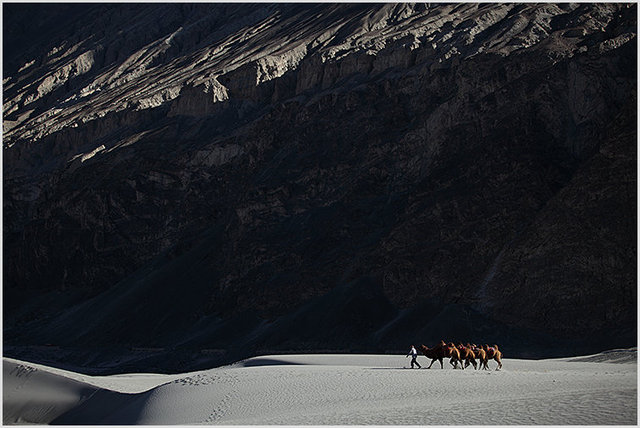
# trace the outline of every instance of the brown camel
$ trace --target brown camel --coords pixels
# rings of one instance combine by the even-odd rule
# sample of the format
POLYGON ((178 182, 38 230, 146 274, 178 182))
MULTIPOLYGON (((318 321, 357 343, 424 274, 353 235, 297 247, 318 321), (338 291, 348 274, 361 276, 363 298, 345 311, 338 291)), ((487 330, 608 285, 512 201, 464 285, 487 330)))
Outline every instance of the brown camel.
POLYGON ((450 357, 450 363, 453 367, 454 369, 457 368, 457 364, 460 363, 462 369, 464 369, 463 364, 460 358, 460 352, 456 346, 452 343, 448 343, 450 344, 446 347, 447 351, 447 355, 446 356, 450 357))
POLYGON ((470 345, 466 346, 459 344, 458 349, 460 353, 460 357, 461 365, 463 369, 467 367, 471 364, 477 371, 477 365, 475 359, 476 357, 470 345))
POLYGON ((473 343, 472 348, 475 353, 476 357, 479 361, 478 368, 481 368, 485 370, 488 370, 487 362, 488 362, 486 351, 481 347, 479 347, 473 343))
POLYGON ((489 347, 486 343, 483 347, 487 355, 486 356, 487 361, 491 359, 494 359, 498 364, 496 371, 501 369, 502 367, 502 354, 497 345, 492 346, 494 347, 489 347))
POLYGON ((446 347, 442 346, 443 341, 441 343, 432 348, 428 348, 428 347, 424 345, 420 345, 419 349, 426 357, 432 359, 431 363, 427 369, 430 369, 433 364, 436 360, 440 362, 441 366, 441 369, 443 369, 443 359, 446 355, 446 347))

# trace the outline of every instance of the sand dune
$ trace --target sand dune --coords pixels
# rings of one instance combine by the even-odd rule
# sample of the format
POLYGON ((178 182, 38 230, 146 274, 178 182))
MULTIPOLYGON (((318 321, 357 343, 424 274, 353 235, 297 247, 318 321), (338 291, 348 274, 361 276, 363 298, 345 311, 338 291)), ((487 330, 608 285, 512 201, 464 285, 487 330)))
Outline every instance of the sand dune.
MULTIPOLYGON (((279 355, 256 357, 224 367, 179 375, 133 374, 113 376, 89 376, 5 358, 3 386, 4 414, 2 423, 73 424, 222 424, 228 425, 275 424, 283 425, 356 424, 374 425, 387 424, 457 424, 637 424, 637 376, 636 349, 615 351, 582 358, 538 360, 505 359, 503 371, 452 370, 447 361, 443 371, 436 362, 431 370, 410 370, 408 357, 388 355, 279 355)), ((419 357, 424 367, 426 357, 419 357)))

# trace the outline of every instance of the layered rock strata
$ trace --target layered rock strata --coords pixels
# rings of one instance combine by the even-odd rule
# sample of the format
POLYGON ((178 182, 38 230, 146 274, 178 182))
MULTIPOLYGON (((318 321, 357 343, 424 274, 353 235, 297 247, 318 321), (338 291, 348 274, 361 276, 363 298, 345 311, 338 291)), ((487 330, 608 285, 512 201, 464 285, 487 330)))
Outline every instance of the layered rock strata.
MULTIPOLYGON (((473 324, 473 317, 557 340, 593 335, 593 346, 628 345, 636 339, 636 4, 270 4, 4 5, 5 41, 3 141, 5 338, 16 343, 109 343, 227 347, 239 340, 257 346, 339 347, 355 341, 383 346, 402 318, 433 300, 447 328, 415 325, 402 333, 440 340, 439 334, 492 335, 473 324), (324 317, 331 317, 332 334, 297 331, 292 324, 321 328, 324 317), (449 317, 440 313, 446 305, 468 308, 449 317), (274 334, 273 325, 290 335, 274 334)), ((501 332, 516 350, 525 342, 501 332)))

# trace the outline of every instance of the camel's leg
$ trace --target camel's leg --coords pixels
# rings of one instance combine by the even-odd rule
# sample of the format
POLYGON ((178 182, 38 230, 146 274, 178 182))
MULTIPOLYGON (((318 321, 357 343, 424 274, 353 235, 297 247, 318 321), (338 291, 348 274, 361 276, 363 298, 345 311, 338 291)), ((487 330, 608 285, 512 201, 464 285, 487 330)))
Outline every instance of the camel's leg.
POLYGON ((437 359, 432 359, 431 363, 427 369, 430 369, 433 364, 436 360, 437 359))
POLYGON ((440 358, 438 359, 441 365, 441 369, 443 369, 443 360, 444 359, 440 358))

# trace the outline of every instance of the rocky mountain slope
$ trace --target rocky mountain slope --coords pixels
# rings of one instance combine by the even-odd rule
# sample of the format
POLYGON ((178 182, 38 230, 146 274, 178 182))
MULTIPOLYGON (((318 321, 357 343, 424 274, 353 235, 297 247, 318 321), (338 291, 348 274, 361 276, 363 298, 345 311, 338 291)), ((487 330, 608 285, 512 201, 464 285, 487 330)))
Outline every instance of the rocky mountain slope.
MULTIPOLYGON (((635 4, 282 4, 4 4, 3 121, 4 347, 24 356, 26 345, 162 349, 186 355, 213 349, 209 362, 262 349, 404 349, 409 341, 466 340, 501 342, 514 356, 568 354, 636 344, 637 8, 635 4)), ((153 363, 166 370, 174 367, 165 356, 153 363)))

